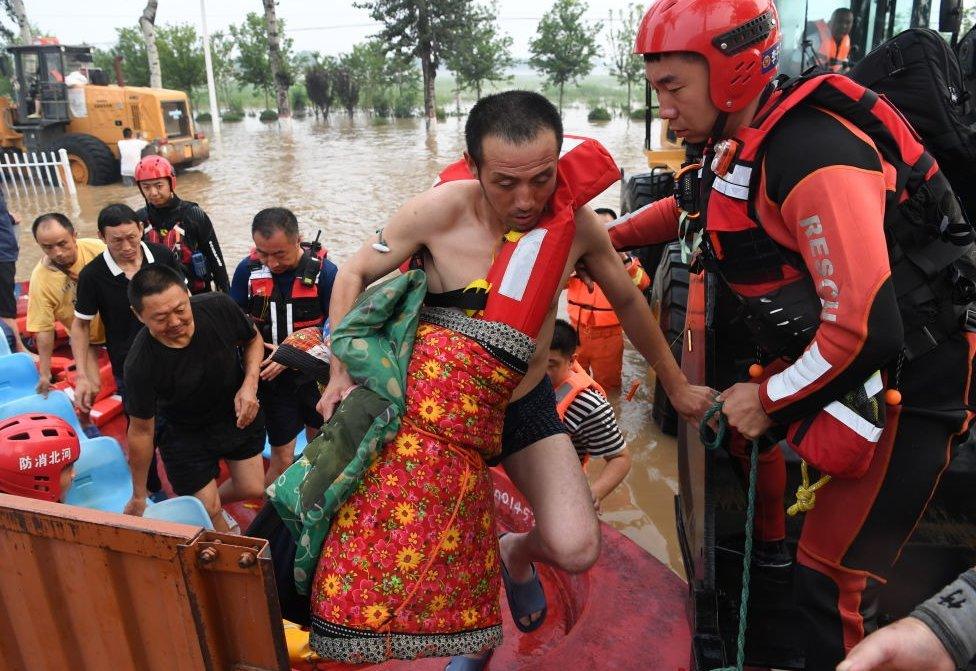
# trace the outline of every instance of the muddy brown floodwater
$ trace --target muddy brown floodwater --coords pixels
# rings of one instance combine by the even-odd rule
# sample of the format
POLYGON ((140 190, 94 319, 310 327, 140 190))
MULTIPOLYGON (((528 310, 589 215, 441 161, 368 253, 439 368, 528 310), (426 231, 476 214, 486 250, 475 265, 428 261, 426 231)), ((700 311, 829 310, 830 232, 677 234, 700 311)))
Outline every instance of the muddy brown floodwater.
MULTIPOLYGON (((331 259, 339 264, 408 197, 429 187, 442 168, 460 157, 463 147, 463 120, 452 118, 438 125, 435 134, 428 135, 421 120, 404 120, 379 124, 369 119, 335 115, 328 121, 311 119, 295 120, 290 131, 249 118, 238 124, 223 124, 223 144, 208 162, 178 177, 177 194, 200 204, 212 218, 230 271, 250 249, 249 223, 256 211, 269 206, 285 206, 296 212, 306 238, 320 230, 331 259)), ((679 574, 683 572, 674 527, 673 497, 677 490, 675 440, 660 433, 650 418, 653 381, 641 357, 628 345, 624 362, 624 390, 637 378, 643 383, 632 401, 613 398, 621 426, 633 455, 633 467, 625 483, 605 500, 601 516, 679 574)), ((81 236, 96 236, 97 212, 108 203, 124 202, 137 209, 143 202, 137 190, 119 185, 79 188, 75 202, 60 193, 20 194, 8 191, 8 205, 25 222, 20 233, 21 253, 17 268, 18 279, 27 279, 41 253, 30 236, 29 223, 40 213, 58 209, 71 216, 81 236)), ((626 172, 646 170, 643 153, 644 124, 619 118, 607 123, 590 124, 583 109, 570 109, 565 114, 566 132, 591 136, 603 142, 626 172)), ((619 209, 619 186, 601 195, 593 204, 619 209)), ((595 463, 591 478, 602 465, 595 463)), ((208 124, 200 126, 210 136, 208 124)))

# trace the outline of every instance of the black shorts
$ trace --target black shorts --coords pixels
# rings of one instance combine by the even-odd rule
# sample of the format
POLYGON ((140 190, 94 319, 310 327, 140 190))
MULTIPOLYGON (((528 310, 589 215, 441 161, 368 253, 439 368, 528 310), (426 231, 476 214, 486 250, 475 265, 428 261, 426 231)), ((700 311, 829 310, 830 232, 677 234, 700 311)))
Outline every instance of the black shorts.
POLYGON ((239 430, 233 420, 193 428, 173 425, 156 416, 156 443, 166 469, 166 473, 176 495, 192 495, 217 477, 219 473, 219 459, 241 461, 261 454, 264 448, 265 428, 263 414, 259 412, 251 424, 239 430))
POLYGON ((258 397, 265 415, 268 440, 272 447, 284 445, 296 438, 297 434, 307 425, 318 429, 325 421, 315 408, 321 396, 315 381, 290 371, 286 371, 273 380, 259 382, 258 397))
POLYGON ((555 435, 568 433, 557 412, 554 389, 548 376, 544 376, 540 382, 523 397, 510 403, 506 410, 502 438, 502 451, 498 456, 487 461, 488 465, 496 465, 509 456, 540 440, 555 435))
POLYGON ((16 318, 17 314, 16 300, 14 295, 15 277, 15 262, 0 262, 0 318, 16 318))

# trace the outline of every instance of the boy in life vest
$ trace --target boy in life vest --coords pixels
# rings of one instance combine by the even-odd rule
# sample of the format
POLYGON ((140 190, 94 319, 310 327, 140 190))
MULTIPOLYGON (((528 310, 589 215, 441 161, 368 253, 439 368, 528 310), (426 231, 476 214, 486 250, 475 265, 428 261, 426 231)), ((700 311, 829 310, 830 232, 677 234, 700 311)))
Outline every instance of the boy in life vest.
MULTIPOLYGON (((620 389, 622 382, 623 331, 616 313, 598 285, 587 287, 583 280, 574 275, 567 284, 567 297, 570 320, 578 335, 579 343, 576 359, 580 367, 591 374, 593 379, 606 391, 620 389)), ((650 278, 637 259, 629 255, 621 254, 621 260, 639 290, 644 291, 650 284, 650 278)), ((616 213, 608 208, 598 208, 594 211, 606 224, 617 218, 616 213)))
POLYGON ((193 295, 213 290, 229 292, 228 274, 220 246, 211 220, 198 204, 179 198, 175 193, 175 170, 168 160, 160 156, 152 155, 141 159, 135 168, 134 179, 147 204, 136 213, 145 227, 145 240, 168 247, 181 264, 190 290, 193 295))
POLYGON ((878 592, 928 504, 957 441, 970 425, 972 363, 975 343, 965 292, 957 286, 973 256, 973 235, 943 174, 898 112, 876 94, 837 74, 823 74, 790 84, 774 81, 780 48, 779 18, 772 0, 661 0, 649 8, 638 33, 635 51, 644 55, 647 80, 659 95, 661 114, 678 136, 705 147, 700 173, 690 169, 692 198, 659 200, 609 229, 618 249, 675 239, 680 210, 697 215, 704 234, 699 256, 710 276, 738 298, 759 351, 753 380, 732 385, 718 397, 730 425, 752 440, 779 426, 796 453, 834 480, 816 492, 816 506, 806 514, 798 547, 795 579, 797 598, 807 620, 806 669, 831 671, 874 624, 878 592))
POLYGON ((599 511, 601 501, 622 482, 630 470, 631 458, 625 442, 619 430, 613 410, 599 384, 586 374, 575 359, 578 346, 578 337, 570 324, 560 318, 555 323, 548 356, 547 371, 555 390, 558 413, 568 431, 578 456, 584 465, 592 458, 604 458, 606 465, 590 486, 594 507, 599 511))
POLYGON ((315 377, 271 360, 279 345, 295 331, 309 327, 326 328, 333 282, 338 269, 327 257, 327 251, 316 243, 306 244, 302 242, 297 219, 290 210, 283 208, 267 208, 255 215, 252 225, 253 251, 238 264, 234 273, 230 295, 253 320, 263 337, 268 356, 262 363, 259 397, 266 416, 266 425, 272 456, 266 476, 266 483, 273 482, 293 461, 296 436, 303 429, 318 430, 324 422, 316 407, 320 395, 315 377))
POLYGON ((60 502, 71 485, 74 477, 74 465, 80 455, 80 443, 77 435, 70 425, 59 417, 49 415, 23 414, 0 421, 0 492, 24 497, 53 502, 60 502))

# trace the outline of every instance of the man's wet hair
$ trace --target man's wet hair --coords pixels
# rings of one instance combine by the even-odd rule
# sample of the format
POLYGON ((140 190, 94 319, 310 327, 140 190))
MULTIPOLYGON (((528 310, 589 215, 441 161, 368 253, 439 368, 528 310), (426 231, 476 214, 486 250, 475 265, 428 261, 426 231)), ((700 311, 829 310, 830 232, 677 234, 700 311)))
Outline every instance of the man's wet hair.
POLYGON ((551 102, 539 93, 520 90, 511 90, 483 97, 474 106, 469 113, 465 127, 466 150, 476 165, 480 167, 483 157, 483 141, 486 136, 493 135, 500 137, 512 143, 526 143, 536 138, 540 131, 550 130, 555 134, 557 142, 557 150, 561 149, 563 137, 563 127, 559 112, 551 102))
POLYGON ((853 10, 847 7, 839 7, 833 11, 831 15, 831 19, 843 14, 853 16, 854 13, 853 10))
POLYGON ((576 330, 566 321, 561 319, 557 319, 554 324, 554 328, 550 346, 550 350, 555 350, 568 359, 574 355, 579 345, 579 340, 576 330))
POLYGON ((153 264, 143 268, 134 274, 127 288, 127 294, 130 305, 138 314, 142 311, 144 298, 150 296, 159 294, 173 286, 178 286, 185 289, 186 285, 182 276, 175 270, 167 266, 153 264))
POLYGON ((299 235, 298 221, 294 213, 288 209, 279 207, 265 208, 256 214, 252 223, 252 235, 257 234, 264 238, 270 238, 278 230, 283 231, 289 239, 297 239, 299 235))
POLYGON ((73 235, 75 231, 73 224, 67 216, 59 212, 50 212, 38 216, 33 222, 31 228, 32 234, 36 240, 38 230, 41 224, 47 221, 53 221, 57 223, 68 232, 73 235))
POLYGON ((609 216, 613 219, 617 219, 618 217, 616 213, 612 208, 601 207, 594 210, 596 214, 601 215, 605 215, 609 216))
POLYGON ((104 234, 106 228, 113 227, 129 223, 141 223, 135 212, 132 208, 125 204, 115 203, 107 206, 102 209, 98 216, 97 225, 99 233, 104 234))

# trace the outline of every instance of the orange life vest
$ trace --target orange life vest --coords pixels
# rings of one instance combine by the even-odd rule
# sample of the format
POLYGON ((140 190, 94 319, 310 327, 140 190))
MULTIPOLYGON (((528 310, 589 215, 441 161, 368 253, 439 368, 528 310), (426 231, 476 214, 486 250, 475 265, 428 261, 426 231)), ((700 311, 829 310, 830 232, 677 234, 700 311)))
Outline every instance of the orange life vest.
POLYGON ((323 248, 313 255, 307 253, 303 254, 296 269, 290 297, 283 297, 277 289, 270 268, 262 263, 254 249, 249 253, 248 312, 261 332, 266 343, 278 344, 294 331, 311 326, 321 326, 325 319, 320 303, 318 277, 328 252, 323 248))
POLYGON ((820 40, 819 53, 824 56, 828 69, 840 72, 843 62, 848 60, 850 53, 851 44, 849 35, 844 35, 839 44, 839 46, 833 36, 828 23, 820 19, 816 24, 820 40))
MULTIPOLYGON (((595 391, 606 399, 606 392, 592 377, 588 375, 574 359, 571 365, 570 372, 567 378, 554 389, 557 403, 557 412, 561 420, 565 420, 565 415, 572 402, 584 391, 589 389, 595 391)), ((585 469, 589 459, 589 455, 584 455, 580 458, 585 469)))
MULTIPOLYGON (((581 325, 590 326, 619 326, 620 322, 608 299, 598 285, 594 285, 592 294, 583 281, 573 275, 567 283, 567 297, 569 317, 577 331, 581 325)), ((624 265, 628 273, 639 290, 644 291, 650 284, 650 278, 636 258, 629 256, 624 265)))
MULTIPOLYGON (((479 314, 485 319, 504 323, 532 337, 536 337, 557 293, 575 233, 575 212, 620 179, 620 170, 607 150, 595 139, 566 135, 557 167, 557 187, 548 204, 548 210, 536 227, 526 233, 510 232, 505 236, 500 249, 487 275, 488 292, 486 304, 479 314)), ((463 159, 447 167, 440 175, 437 184, 449 181, 474 178, 463 159)))

